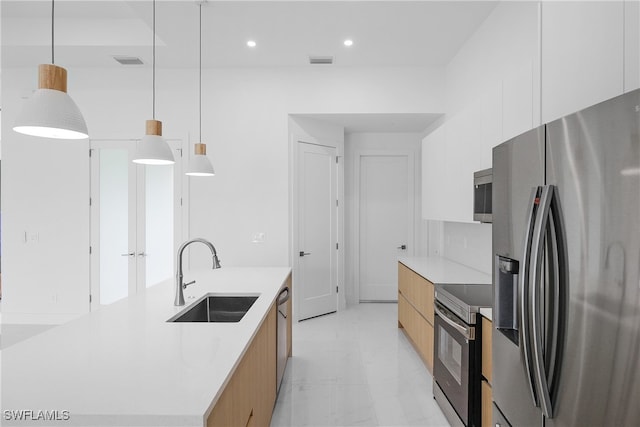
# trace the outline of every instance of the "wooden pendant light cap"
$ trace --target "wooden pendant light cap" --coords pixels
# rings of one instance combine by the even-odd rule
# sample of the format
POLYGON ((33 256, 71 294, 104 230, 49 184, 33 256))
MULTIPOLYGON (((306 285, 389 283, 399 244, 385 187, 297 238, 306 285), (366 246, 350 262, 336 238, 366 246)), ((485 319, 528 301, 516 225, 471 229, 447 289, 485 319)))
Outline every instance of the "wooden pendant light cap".
POLYGON ((67 69, 51 64, 40 64, 38 68, 39 79, 38 86, 41 89, 52 89, 67 93, 67 69))
POLYGON ((194 146, 194 150, 196 155, 206 155, 206 144, 202 143, 196 143, 194 146))
POLYGON ((153 135, 162 136, 162 122, 157 120, 147 120, 146 123, 146 135, 153 135))

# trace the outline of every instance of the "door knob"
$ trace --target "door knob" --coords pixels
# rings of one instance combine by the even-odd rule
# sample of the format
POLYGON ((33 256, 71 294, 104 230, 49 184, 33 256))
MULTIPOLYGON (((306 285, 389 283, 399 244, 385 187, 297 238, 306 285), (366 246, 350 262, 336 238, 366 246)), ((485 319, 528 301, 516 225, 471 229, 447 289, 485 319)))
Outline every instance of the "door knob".
POLYGON ((307 255, 311 255, 311 253, 307 253, 303 251, 300 251, 299 254, 300 257, 303 257, 307 255))
POLYGON ((145 257, 148 255, 144 252, 140 252, 136 255, 138 256, 141 257, 145 257))
POLYGON ((405 244, 402 245, 396 248, 398 249, 405 250, 407 249, 407 245, 403 245, 405 244))
POLYGON ((135 256, 135 252, 131 252, 129 253, 121 254, 121 256, 135 256))

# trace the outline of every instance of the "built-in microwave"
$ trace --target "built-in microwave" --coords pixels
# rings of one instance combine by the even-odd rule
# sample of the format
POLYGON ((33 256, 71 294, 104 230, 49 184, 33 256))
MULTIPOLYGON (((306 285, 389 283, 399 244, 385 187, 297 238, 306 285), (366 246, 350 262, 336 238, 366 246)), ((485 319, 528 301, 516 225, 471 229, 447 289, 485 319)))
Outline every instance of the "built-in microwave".
POLYGON ((492 223, 492 168, 474 172, 474 199, 473 204, 474 208, 473 217, 474 221, 478 221, 486 223, 492 223))

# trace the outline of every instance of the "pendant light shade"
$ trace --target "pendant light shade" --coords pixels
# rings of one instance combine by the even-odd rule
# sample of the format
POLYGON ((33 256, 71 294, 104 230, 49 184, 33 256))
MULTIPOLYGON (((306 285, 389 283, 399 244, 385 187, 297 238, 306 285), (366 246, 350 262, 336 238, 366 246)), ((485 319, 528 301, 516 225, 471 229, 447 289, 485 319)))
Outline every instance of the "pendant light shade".
POLYGON ((209 159, 206 154, 206 144, 201 143, 197 143, 195 146, 194 155, 191 157, 186 175, 193 176, 198 176, 202 177, 207 176, 214 176, 215 174, 213 167, 209 159))
POLYGON ((162 136, 162 122, 155 120, 146 120, 146 133, 142 139, 138 144, 136 152, 133 161, 134 163, 152 165, 168 165, 174 163, 174 158, 171 150, 167 143, 162 136))
POLYGON ((152 74, 152 102, 153 120, 146 120, 146 131, 144 136, 138 144, 135 154, 132 161, 137 164, 154 165, 169 165, 175 163, 172 150, 162 136, 162 122, 155 119, 155 25, 155 0, 153 2, 153 47, 152 51, 153 55, 152 74))
POLYGON ((79 109, 67 92, 67 70, 54 64, 54 1, 52 0, 51 26, 52 40, 51 46, 52 52, 52 64, 40 64, 38 70, 38 88, 30 98, 26 101, 16 119, 13 130, 19 133, 39 137, 62 139, 88 139, 88 130, 84 119, 79 109))
MULTIPOLYGON (((206 154, 206 144, 199 142, 194 145, 194 154, 190 160, 186 175, 199 177, 214 176, 215 174, 212 164, 206 154)), ((202 2, 200 2, 199 5, 199 131, 200 141, 202 141, 202 2)))

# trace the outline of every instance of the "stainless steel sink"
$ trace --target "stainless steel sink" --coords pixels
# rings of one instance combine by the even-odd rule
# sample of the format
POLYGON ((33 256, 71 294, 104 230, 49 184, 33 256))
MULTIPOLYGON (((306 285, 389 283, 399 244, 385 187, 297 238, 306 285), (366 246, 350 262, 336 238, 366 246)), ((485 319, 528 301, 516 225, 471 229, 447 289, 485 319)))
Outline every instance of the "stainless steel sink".
POLYGON ((207 295, 201 300, 197 302, 185 311, 168 320, 168 322, 239 322, 244 316, 258 298, 255 294, 250 296, 245 295, 241 296, 221 295, 207 295))

